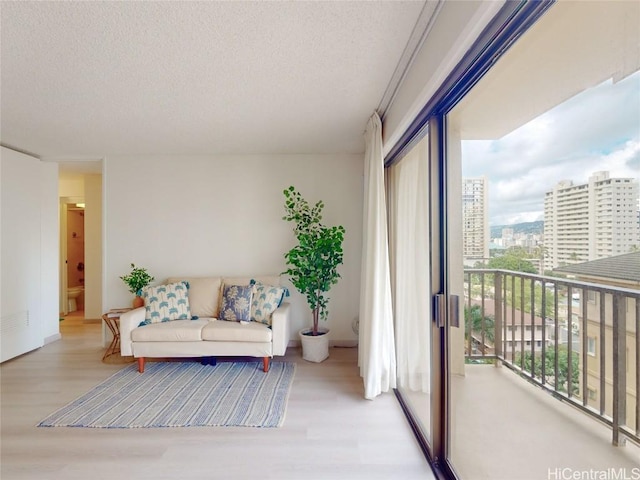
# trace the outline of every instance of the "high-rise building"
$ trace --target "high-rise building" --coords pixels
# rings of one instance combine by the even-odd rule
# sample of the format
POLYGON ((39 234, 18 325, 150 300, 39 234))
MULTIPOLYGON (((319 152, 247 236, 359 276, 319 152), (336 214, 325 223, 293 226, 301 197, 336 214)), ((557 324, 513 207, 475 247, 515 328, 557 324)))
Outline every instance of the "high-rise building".
POLYGON ((608 170, 594 173, 586 184, 574 185, 572 181, 561 181, 550 191, 546 192, 544 206, 544 222, 545 270, 550 270, 559 266, 589 261, 627 253, 640 246, 640 227, 637 220, 638 199, 640 195, 638 182, 632 178, 610 178, 608 170))
POLYGON ((465 264, 473 266, 474 262, 488 260, 489 256, 489 247, 490 239, 488 218, 487 183, 487 178, 483 176, 475 178, 463 178, 463 256, 465 264))

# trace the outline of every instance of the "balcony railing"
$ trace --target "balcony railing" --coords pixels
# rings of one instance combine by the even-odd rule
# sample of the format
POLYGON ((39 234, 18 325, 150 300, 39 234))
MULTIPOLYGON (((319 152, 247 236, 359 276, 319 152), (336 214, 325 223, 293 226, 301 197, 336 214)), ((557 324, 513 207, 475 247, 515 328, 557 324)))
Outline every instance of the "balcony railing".
POLYGON ((533 383, 612 428, 612 444, 621 446, 627 438, 640 445, 640 290, 631 289, 503 270, 481 269, 465 269, 465 358, 469 363, 499 362, 533 383))

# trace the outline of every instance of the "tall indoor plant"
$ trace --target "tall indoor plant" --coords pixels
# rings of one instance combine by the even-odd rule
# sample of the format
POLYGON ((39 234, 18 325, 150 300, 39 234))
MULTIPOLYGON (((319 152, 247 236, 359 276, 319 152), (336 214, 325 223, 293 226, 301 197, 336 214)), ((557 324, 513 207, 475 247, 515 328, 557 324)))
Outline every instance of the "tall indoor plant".
POLYGON ((325 333, 319 330, 319 319, 326 320, 328 316, 328 291, 337 283, 340 276, 337 269, 343 262, 343 245, 345 230, 342 226, 325 226, 321 222, 324 203, 320 200, 312 207, 294 187, 291 186, 283 192, 285 197, 285 213, 284 220, 294 223, 293 230, 298 243, 284 255, 288 268, 284 273, 288 275, 295 288, 304 295, 312 312, 313 328, 309 333, 302 332, 301 338, 303 342, 303 358, 314 361, 321 361, 328 357, 328 340, 324 334, 327 352, 319 354, 315 360, 305 355, 304 336, 316 337, 325 333))

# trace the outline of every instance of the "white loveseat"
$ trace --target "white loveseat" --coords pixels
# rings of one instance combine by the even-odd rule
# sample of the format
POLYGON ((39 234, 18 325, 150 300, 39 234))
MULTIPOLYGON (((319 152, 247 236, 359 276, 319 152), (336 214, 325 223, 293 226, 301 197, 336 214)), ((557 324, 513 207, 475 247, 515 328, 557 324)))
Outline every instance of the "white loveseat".
POLYGON ((198 319, 176 320, 142 325, 145 321, 145 306, 124 313, 120 318, 121 352, 123 356, 134 356, 138 361, 138 371, 144 373, 145 358, 154 358, 240 356, 263 358, 263 371, 268 372, 271 357, 284 355, 290 338, 290 305, 284 301, 271 315, 271 326, 257 322, 243 322, 219 320, 219 306, 224 285, 247 285, 253 280, 269 285, 279 286, 279 276, 225 278, 221 277, 184 277, 167 279, 167 284, 183 281, 189 282, 188 299, 191 315, 198 319))

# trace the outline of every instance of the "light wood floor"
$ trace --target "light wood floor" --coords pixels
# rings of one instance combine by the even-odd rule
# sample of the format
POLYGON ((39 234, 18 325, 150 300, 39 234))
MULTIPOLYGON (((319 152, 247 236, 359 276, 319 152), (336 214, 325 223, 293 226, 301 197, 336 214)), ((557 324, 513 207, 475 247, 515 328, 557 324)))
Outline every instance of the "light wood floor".
POLYGON ((405 480, 434 478, 393 395, 385 394, 372 401, 364 400, 362 382, 358 374, 356 349, 332 349, 330 359, 320 364, 307 363, 301 359, 299 350, 290 348, 285 359, 298 364, 284 427, 276 429, 198 427, 194 428, 140 429, 38 428, 36 424, 49 414, 87 391, 124 366, 101 362, 103 350, 99 323, 87 324, 77 315, 61 322, 62 340, 0 365, 1 393, 0 479, 5 480, 30 479, 46 480, 153 479, 306 479, 313 480, 400 479, 405 480))

